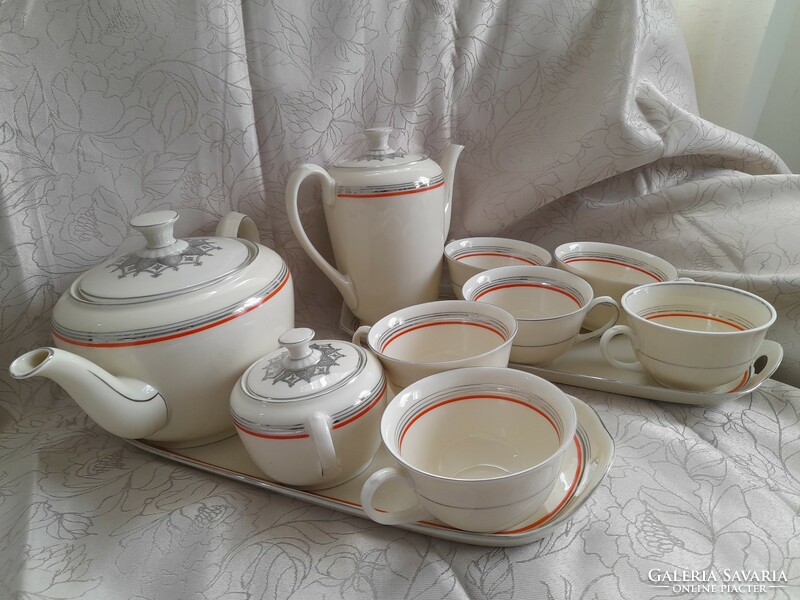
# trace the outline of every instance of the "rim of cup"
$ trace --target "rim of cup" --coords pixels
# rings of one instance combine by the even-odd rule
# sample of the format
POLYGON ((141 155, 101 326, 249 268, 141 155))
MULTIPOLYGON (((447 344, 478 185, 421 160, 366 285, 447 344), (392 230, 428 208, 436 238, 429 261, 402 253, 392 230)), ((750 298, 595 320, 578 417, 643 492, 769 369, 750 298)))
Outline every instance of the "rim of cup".
MULTIPOLYGON (((500 307, 486 303, 478 303, 465 300, 439 300, 405 307, 387 315, 371 326, 367 336, 367 343, 371 351, 382 359, 405 365, 419 365, 444 366, 477 359, 496 352, 508 345, 512 344, 518 329, 517 320, 506 310, 500 307), (482 311, 477 307, 490 309, 483 312, 501 321, 508 331, 508 335, 502 343, 484 352, 477 354, 470 354, 460 358, 441 361, 417 361, 399 358, 386 354, 376 346, 376 338, 394 326, 387 324, 393 319, 403 318, 406 314, 416 312, 420 314, 407 316, 422 316, 435 313, 426 309, 449 309, 453 312, 461 312, 465 315, 482 311)), ((463 324, 469 324, 466 319, 463 324)))
POLYGON ((523 371, 498 367, 468 367, 437 373, 416 381, 398 393, 387 405, 381 419, 381 438, 386 449, 403 467, 439 481, 466 482, 477 485, 522 477, 539 468, 557 456, 564 453, 573 440, 577 429, 577 414, 571 401, 565 393, 552 383, 540 377, 523 371), (407 404, 420 404, 433 394, 451 392, 456 393, 458 388, 465 385, 484 385, 487 393, 491 393, 490 387, 505 386, 524 396, 536 395, 544 402, 553 405, 552 397, 559 398, 554 403, 562 405, 554 407, 561 417, 568 417, 563 424, 563 431, 559 431, 559 446, 545 458, 535 464, 514 472, 492 477, 471 479, 440 475, 422 469, 410 463, 403 458, 393 436, 388 435, 389 428, 396 412, 401 416, 407 411, 407 404), (531 391, 535 386, 550 392, 552 398, 545 399, 531 391), (479 381, 469 382, 471 376, 480 377, 479 381))
MULTIPOLYGON (((554 260, 560 265, 572 272, 579 272, 591 278, 592 275, 562 260, 567 253, 605 252, 618 255, 619 258, 629 258, 638 259, 644 263, 663 272, 666 278, 660 282, 672 281, 679 276, 678 269, 669 261, 651 253, 632 247, 604 242, 582 241, 574 241, 559 245, 553 252, 554 260)), ((636 265, 624 265, 630 268, 636 269, 636 265)))
POLYGON ((777 318, 777 313, 773 305, 756 294, 734 287, 708 282, 664 281, 638 286, 624 293, 619 304, 629 317, 653 327, 667 331, 683 331, 688 333, 718 336, 730 336, 756 332, 767 329, 773 325, 777 318), (685 286, 719 289, 729 293, 736 293, 756 301, 770 312, 770 317, 766 323, 755 327, 736 331, 698 331, 687 329, 683 329, 655 322, 647 319, 627 308, 628 299, 637 294, 646 293, 646 289, 665 287, 675 287, 677 286, 685 286))
MULTIPOLYGON (((576 310, 549 317, 514 317, 518 322, 541 322, 559 319, 572 315, 585 309, 592 301, 594 297, 594 291, 590 284, 578 275, 555 268, 542 266, 509 266, 489 269, 473 276, 464 283, 463 290, 465 301, 474 302, 496 306, 487 300, 481 300, 480 296, 473 298, 475 292, 479 290, 477 286, 487 283, 491 283, 492 278, 501 277, 509 277, 516 276, 521 278, 527 276, 540 280, 544 279, 548 274, 553 279, 568 284, 572 283, 572 287, 582 287, 584 290, 576 290, 584 300, 576 310)), ((482 294, 492 292, 492 287, 485 290, 481 290, 482 294)), ((573 300, 578 301, 570 296, 573 300)))
POLYGON ((536 263, 528 266, 546 266, 552 262, 553 256, 549 251, 535 244, 511 238, 493 237, 468 237, 449 241, 445 246, 444 251, 445 256, 448 260, 456 262, 464 267, 481 268, 461 261, 452 255, 460 249, 467 248, 495 247, 499 250, 510 250, 515 251, 525 256, 516 260, 530 259, 536 263), (546 262, 539 260, 547 258, 546 262))

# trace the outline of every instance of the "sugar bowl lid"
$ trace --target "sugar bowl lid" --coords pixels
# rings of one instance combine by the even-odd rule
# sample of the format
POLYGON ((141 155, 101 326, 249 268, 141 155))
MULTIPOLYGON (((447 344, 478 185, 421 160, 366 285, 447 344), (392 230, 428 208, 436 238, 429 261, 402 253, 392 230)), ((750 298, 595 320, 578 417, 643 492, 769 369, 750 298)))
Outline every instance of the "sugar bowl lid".
POLYGON ((248 429, 264 433, 272 431, 301 428, 311 412, 322 411, 330 416, 334 426, 361 412, 385 394, 386 383, 380 363, 360 346, 340 340, 314 340, 315 331, 307 328, 296 328, 284 333, 278 340, 282 348, 259 359, 243 375, 231 396, 231 412, 234 420, 248 429))

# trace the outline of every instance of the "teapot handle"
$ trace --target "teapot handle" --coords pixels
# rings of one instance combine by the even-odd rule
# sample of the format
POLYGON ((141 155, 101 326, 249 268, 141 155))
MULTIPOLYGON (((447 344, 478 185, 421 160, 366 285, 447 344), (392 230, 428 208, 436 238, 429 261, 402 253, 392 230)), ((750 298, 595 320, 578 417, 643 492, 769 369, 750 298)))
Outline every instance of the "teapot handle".
POLYGON ((256 243, 260 243, 260 236, 255 222, 248 216, 242 213, 236 212, 229 212, 223 216, 217 225, 215 233, 216 237, 241 238, 256 243))
POLYGON ((286 202, 288 218, 293 231, 302 247, 311 259, 333 283, 342 295, 345 301, 352 310, 356 310, 358 306, 357 298, 352 280, 333 267, 314 247, 303 228, 300 219, 298 208, 298 192, 301 184, 308 176, 316 176, 321 182, 324 202, 330 202, 335 195, 335 180, 322 168, 313 164, 304 164, 297 168, 290 177, 286 189, 286 202))

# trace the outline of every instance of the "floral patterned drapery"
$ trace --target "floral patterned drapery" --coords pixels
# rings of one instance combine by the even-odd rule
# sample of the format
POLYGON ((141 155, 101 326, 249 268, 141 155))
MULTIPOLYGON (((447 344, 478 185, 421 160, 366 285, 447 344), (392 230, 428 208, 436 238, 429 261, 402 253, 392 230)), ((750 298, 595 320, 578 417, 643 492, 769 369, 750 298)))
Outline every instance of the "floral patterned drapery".
MULTIPOLYGON (((283 192, 290 171, 303 162, 328 163, 360 149, 362 128, 383 123, 397 128, 393 144, 437 158, 450 142, 462 143, 451 236, 497 234, 533 241, 549 249, 562 242, 587 238, 633 245, 670 259, 685 275, 747 288, 773 301, 781 316, 770 334, 787 351, 779 379, 798 385, 798 179, 768 148, 698 118, 686 50, 666 2, 655 0, 419 1, 270 1, 33 0, 0 5, 0 365, 49 340, 49 312, 73 278, 114 252, 140 243, 126 224, 133 214, 169 206, 179 211, 178 235, 212 231, 217 218, 234 208, 257 221, 264 243, 284 256, 294 274, 300 321, 335 336, 341 298, 299 248, 285 217, 283 192)), ((560 534, 518 550, 487 550, 439 542, 254 490, 153 459, 103 433, 54 387, 43 381, 14 382, 0 369, 0 468, 1 595, 89 598, 345 596, 466 597, 649 597, 648 568, 782 568, 796 580, 796 502, 800 489, 794 442, 798 433, 797 389, 772 382, 748 398, 712 409, 678 407, 577 390, 597 407, 619 445, 615 467, 585 510, 560 534)), ((311 240, 331 255, 318 193, 308 185, 300 206, 311 240)))

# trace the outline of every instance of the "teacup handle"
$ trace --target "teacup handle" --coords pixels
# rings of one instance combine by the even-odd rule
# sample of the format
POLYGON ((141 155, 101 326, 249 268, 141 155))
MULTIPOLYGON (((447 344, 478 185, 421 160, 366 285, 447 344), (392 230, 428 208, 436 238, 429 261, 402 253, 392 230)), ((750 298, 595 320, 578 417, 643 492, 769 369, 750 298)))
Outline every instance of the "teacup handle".
POLYGON ((642 369, 642 364, 638 361, 634 361, 630 362, 618 360, 611 355, 609 345, 612 339, 619 335, 623 335, 629 338, 634 350, 638 349, 638 340, 633 332, 628 326, 622 325, 617 325, 607 330, 602 336, 600 340, 600 349, 605 360, 614 366, 619 368, 638 371, 642 369))
POLYGON ((365 325, 361 326, 354 332, 352 340, 353 343, 367 349, 369 348, 367 338, 372 326, 365 325))
POLYGON ((433 518, 418 502, 409 508, 398 511, 389 512, 377 510, 373 504, 373 498, 378 489, 383 485, 391 481, 397 481, 414 490, 414 485, 409 476, 402 471, 394 467, 386 467, 372 474, 362 487, 361 496, 362 508, 371 519, 381 524, 394 525, 415 522, 420 520, 433 518))
POLYGON ((313 442, 319 459, 322 471, 322 476, 325 478, 336 475, 341 469, 341 463, 337 457, 332 438, 330 417, 326 414, 318 411, 312 414, 306 423, 306 427, 313 442))
POLYGON ((605 324, 591 332, 580 334, 576 337, 575 343, 579 343, 599 336, 603 334, 619 320, 620 312, 619 304, 612 298, 608 296, 602 296, 592 300, 588 305, 588 309, 585 314, 587 314, 595 307, 602 304, 613 307, 615 311, 615 315, 610 319, 605 324))
POLYGON ((240 238, 256 243, 260 243, 260 236, 255 223, 250 217, 242 213, 236 212, 229 212, 223 216, 217 225, 215 235, 219 237, 240 238))

